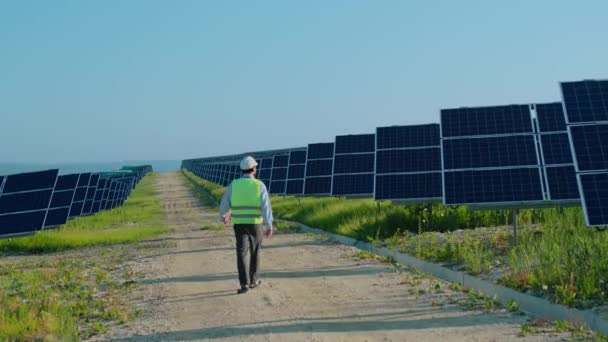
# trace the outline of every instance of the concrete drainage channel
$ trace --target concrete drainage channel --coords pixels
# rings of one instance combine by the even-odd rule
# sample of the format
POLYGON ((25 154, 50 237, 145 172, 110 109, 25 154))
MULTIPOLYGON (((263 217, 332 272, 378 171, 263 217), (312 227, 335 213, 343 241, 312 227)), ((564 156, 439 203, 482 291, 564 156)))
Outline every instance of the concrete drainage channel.
POLYGON ((406 254, 384 248, 376 248, 371 244, 315 228, 296 222, 280 220, 300 227, 303 231, 328 236, 342 244, 354 246, 362 250, 369 251, 381 256, 390 257, 398 262, 414 268, 422 272, 431 274, 440 279, 453 283, 460 283, 463 287, 479 291, 491 296, 496 296, 497 301, 504 305, 511 301, 517 302, 521 310, 537 317, 552 320, 566 320, 584 323, 591 329, 608 335, 608 320, 599 316, 596 312, 589 310, 580 310, 553 303, 545 299, 529 295, 470 275, 463 272, 452 270, 438 264, 418 259, 406 254))

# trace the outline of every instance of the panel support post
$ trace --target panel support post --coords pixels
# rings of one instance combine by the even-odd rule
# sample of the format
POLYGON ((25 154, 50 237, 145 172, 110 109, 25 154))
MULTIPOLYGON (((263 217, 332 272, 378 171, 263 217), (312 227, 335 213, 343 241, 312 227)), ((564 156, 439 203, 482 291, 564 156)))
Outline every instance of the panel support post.
POLYGON ((517 245, 517 239, 518 219, 518 210, 517 208, 513 208, 512 210, 511 208, 511 213, 513 229, 513 244, 514 246, 517 245))

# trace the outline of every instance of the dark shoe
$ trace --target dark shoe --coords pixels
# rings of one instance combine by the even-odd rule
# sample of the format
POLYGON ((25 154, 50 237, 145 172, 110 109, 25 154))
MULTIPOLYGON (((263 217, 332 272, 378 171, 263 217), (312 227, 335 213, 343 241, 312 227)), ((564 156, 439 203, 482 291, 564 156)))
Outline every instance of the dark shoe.
POLYGON ((244 286, 240 288, 237 292, 237 294, 243 294, 247 292, 248 292, 249 288, 246 286, 244 286))
POLYGON ((262 282, 261 280, 258 280, 248 286, 250 287, 248 288, 253 289, 260 286, 262 282))

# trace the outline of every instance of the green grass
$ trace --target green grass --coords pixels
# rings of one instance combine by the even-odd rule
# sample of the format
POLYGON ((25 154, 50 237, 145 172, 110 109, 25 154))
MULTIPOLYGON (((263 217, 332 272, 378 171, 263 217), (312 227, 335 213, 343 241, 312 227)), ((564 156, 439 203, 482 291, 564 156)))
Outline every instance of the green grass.
MULTIPOLYGON (((396 249, 422 259, 455 265, 474 275, 489 273, 499 268, 507 271, 500 283, 521 290, 532 290, 539 295, 546 296, 555 302, 583 308, 608 303, 608 234, 585 227, 581 207, 521 210, 519 215, 521 227, 517 246, 512 245, 512 234, 510 230, 473 231, 469 228, 509 225, 509 212, 501 210, 471 211, 465 206, 449 207, 438 205, 399 205, 388 202, 375 202, 370 199, 312 198, 301 198, 285 196, 272 196, 273 210, 278 217, 332 232, 396 249), (465 229, 465 232, 452 232, 457 229, 465 229)), ((196 177, 187 171, 182 171, 186 177, 218 202, 225 188, 196 177)))
POLYGON ((154 183, 156 175, 152 174, 143 178, 123 206, 89 216, 77 218, 58 228, 39 232, 31 236, 10 239, 0 240, 0 253, 41 253, 93 246, 103 244, 131 243, 166 232, 167 229, 159 199, 156 195, 154 183))
MULTIPOLYGON (((34 257, 21 262, 13 260, 0 265, 0 341, 11 340, 77 340, 105 332, 109 323, 120 324, 134 318, 137 313, 124 301, 125 293, 131 290, 138 275, 125 265, 125 256, 113 250, 104 248, 76 256, 58 254, 52 257, 34 257)), ((148 175, 142 180, 122 207, 73 220, 58 229, 40 232, 32 236, 0 241, 0 251, 6 254, 19 254, 52 252, 92 246, 131 243, 168 231, 161 206, 154 187, 155 175, 148 175)))
POLYGON ((100 258, 96 261, 75 259, 76 260, 44 261, 29 265, 14 265, 0 267, 0 340, 76 340, 103 332, 107 324, 111 322, 121 324, 134 318, 136 314, 122 298, 129 287, 123 284, 131 284, 134 280, 123 274, 111 277, 99 277, 100 274, 107 274, 108 264, 112 263, 108 258, 100 258))

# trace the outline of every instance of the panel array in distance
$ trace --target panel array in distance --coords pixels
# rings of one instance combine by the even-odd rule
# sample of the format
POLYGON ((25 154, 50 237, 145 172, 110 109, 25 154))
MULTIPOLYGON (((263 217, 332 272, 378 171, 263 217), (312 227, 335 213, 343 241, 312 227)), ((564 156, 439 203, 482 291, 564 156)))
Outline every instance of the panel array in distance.
POLYGON ((291 151, 289 157, 289 166, 287 176, 287 181, 285 193, 289 195, 304 195, 304 183, 306 171, 307 155, 307 150, 299 150, 297 151, 291 151))
POLYGON ((307 146, 307 151, 306 169, 304 195, 328 196, 331 195, 333 168, 334 143, 315 143, 307 146))
POLYGON ((336 136, 333 165, 332 196, 373 197, 374 193, 375 146, 375 134, 358 134, 356 135, 348 135, 336 136))
POLYGON ((376 156, 375 199, 380 200, 393 200, 409 202, 440 202, 442 198, 440 129, 439 124, 378 127, 376 133, 376 156))
POLYGON ((524 205, 544 201, 544 194, 542 184, 542 175, 535 134, 529 105, 502 106, 448 109, 441 110, 442 155, 443 173, 444 204, 469 204, 499 206, 524 205))
POLYGON ((264 158, 259 161, 258 172, 259 175, 258 178, 260 180, 268 187, 266 188, 270 188, 271 182, 272 171, 273 159, 272 157, 266 158, 264 158))
POLYGON ((578 181, 586 222, 590 226, 608 226, 608 80, 587 80, 578 82, 562 82, 561 86, 568 130, 578 181))
POLYGON ((545 179, 547 199, 556 202, 576 202, 580 201, 580 197, 576 179, 575 170, 568 137, 562 102, 553 102, 555 103, 535 104, 535 109, 537 120, 539 136, 541 147, 541 159, 545 179))
POLYGON ((0 235, 9 235, 29 233, 42 229, 44 224, 44 220, 49 206, 57 178, 58 169, 44 171, 16 174, 3 177, 0 199, 0 235))

